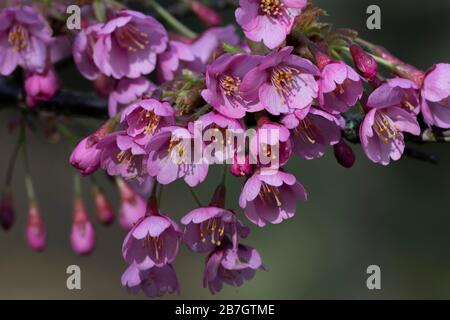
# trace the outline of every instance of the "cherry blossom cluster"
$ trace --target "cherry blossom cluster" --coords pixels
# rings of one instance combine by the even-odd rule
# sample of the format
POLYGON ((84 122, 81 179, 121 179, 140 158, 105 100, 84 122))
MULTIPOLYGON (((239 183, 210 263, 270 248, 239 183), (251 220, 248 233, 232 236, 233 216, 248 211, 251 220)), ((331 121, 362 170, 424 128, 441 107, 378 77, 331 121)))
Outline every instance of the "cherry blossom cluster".
MULTIPOLYGON (((369 161, 385 165, 402 158, 407 140, 420 136, 425 129, 441 130, 450 128, 450 64, 440 63, 425 72, 403 62, 382 48, 358 38, 355 32, 330 29, 318 19, 323 11, 304 0, 240 0, 234 16, 246 39, 240 39, 235 26, 220 26, 220 15, 197 0, 192 2, 192 10, 209 29, 198 35, 191 32, 172 33, 152 16, 113 4, 106 7, 103 22, 89 3, 82 7, 82 29, 63 38, 71 44, 73 60, 81 74, 93 83, 98 94, 107 98, 109 118, 99 129, 79 142, 70 156, 70 163, 85 177, 101 170, 114 179, 120 193, 121 203, 119 223, 127 232, 121 251, 128 267, 122 276, 122 283, 131 293, 142 291, 150 297, 179 292, 179 285, 173 264, 182 243, 193 252, 207 255, 202 283, 214 294, 225 285, 240 286, 265 267, 257 250, 241 242, 251 234, 247 222, 260 227, 277 224, 294 217, 298 200, 307 201, 307 192, 295 176, 284 169, 287 162, 296 156, 304 160, 320 159, 331 147, 339 164, 351 168, 356 158, 348 143, 360 143, 369 161), (159 201, 163 187, 182 179, 193 194, 198 206, 178 219, 163 210, 159 201), (208 205, 200 203, 193 188, 204 182, 213 164, 224 171, 208 205), (242 184, 239 200, 230 209, 227 205, 227 177, 229 173, 242 184), (248 143, 236 144, 228 138, 227 132, 250 132, 248 143), (205 150, 213 151, 214 162, 206 157, 205 150), (200 160, 195 162, 191 156, 199 152, 200 160), (276 135, 267 135, 267 131, 275 131, 276 135), (263 158, 271 159, 270 166, 263 158)), ((65 55, 43 14, 33 6, 17 6, 0 10, 0 56, 7 57, 0 62, 0 74, 8 77, 19 65, 24 71, 24 87, 29 107, 35 106, 34 100, 47 101, 58 93, 59 83, 53 63, 65 55)), ((87 214, 81 195, 76 195, 71 240, 74 251, 81 255, 91 253, 95 245, 95 229, 87 214)), ((38 230, 27 237, 36 249, 44 249, 47 231, 35 204, 30 209, 30 227, 38 230)), ((94 195, 99 219, 106 224, 112 223, 114 215, 104 192, 95 184, 94 195)), ((2 225, 10 227, 12 212, 11 194, 5 193, 0 210, 2 225)), ((167 22, 174 28, 172 17, 167 22)), ((157 13, 165 9, 155 6, 157 13)))

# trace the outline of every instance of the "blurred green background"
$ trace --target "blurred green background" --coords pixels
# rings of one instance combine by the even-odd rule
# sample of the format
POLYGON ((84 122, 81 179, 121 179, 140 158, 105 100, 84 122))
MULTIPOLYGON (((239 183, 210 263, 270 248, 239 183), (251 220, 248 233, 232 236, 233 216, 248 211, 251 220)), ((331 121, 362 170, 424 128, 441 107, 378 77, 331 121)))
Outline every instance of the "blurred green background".
MULTIPOLYGON (((214 297, 202 285, 204 255, 193 254, 183 247, 175 264, 181 287, 181 296, 172 298, 199 299, 219 298, 244 299, 411 299, 450 299, 450 144, 420 146, 424 150, 439 156, 440 165, 432 165, 406 158, 387 167, 374 164, 365 158, 359 147, 355 147, 358 159, 351 171, 340 167, 335 161, 331 151, 322 159, 309 162, 296 159, 288 164, 288 170, 294 172, 309 192, 309 202, 299 204, 296 217, 282 224, 261 229, 256 228, 245 242, 259 249, 269 272, 258 272, 254 280, 239 288, 227 287, 214 297), (366 268, 373 264, 380 265, 382 274, 382 290, 369 291, 366 287, 366 268)), ((27 207, 23 178, 22 162, 18 163, 14 181, 14 189, 17 220, 12 232, 0 232, 0 298, 5 299, 63 299, 146 298, 142 295, 131 296, 120 286, 120 277, 126 266, 121 257, 121 245, 124 234, 117 224, 109 228, 97 224, 97 251, 88 258, 79 258, 71 252, 69 241, 72 205, 72 171, 67 162, 69 150, 65 143, 49 144, 40 134, 29 138, 31 167, 42 211, 48 225, 49 243, 47 250, 41 254, 33 253, 25 244, 24 235, 27 207), (82 272, 82 291, 70 291, 66 289, 66 267, 73 264, 80 265, 82 272)), ((328 11, 330 15, 326 19, 337 26, 358 29, 363 37, 387 47, 400 57, 422 68, 426 68, 435 62, 450 62, 450 46, 448 17, 450 2, 446 0, 421 1, 417 0, 376 1, 348 0, 316 0, 315 3, 328 11), (371 31, 366 29, 366 7, 371 4, 378 4, 382 11, 382 30, 371 31)), ((164 192, 162 210, 174 217, 180 217, 195 206, 186 188, 182 183, 176 183, 164 192)), ((1 148, 0 167, 3 175, 16 138, 7 133, 6 122, 17 113, 10 109, 0 112, 1 124, 0 144, 1 148)), ((219 176, 218 168, 214 168, 207 181, 197 188, 205 203, 208 199, 219 176)), ((236 206, 242 181, 229 179, 229 207, 236 206)), ((118 205, 117 192, 105 182, 108 192, 114 203, 118 205)), ((89 197, 89 180, 85 179, 85 194, 89 197)), ((73 77, 73 71, 65 70, 64 78, 73 77)), ((89 198, 89 209, 93 212, 89 198)))

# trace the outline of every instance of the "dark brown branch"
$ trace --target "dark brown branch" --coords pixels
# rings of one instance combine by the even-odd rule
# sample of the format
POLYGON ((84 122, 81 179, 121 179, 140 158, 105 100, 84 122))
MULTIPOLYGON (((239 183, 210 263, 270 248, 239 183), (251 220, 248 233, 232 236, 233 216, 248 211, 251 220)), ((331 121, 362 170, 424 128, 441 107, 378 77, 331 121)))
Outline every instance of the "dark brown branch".
MULTIPOLYGON (((37 108, 47 111, 74 116, 97 118, 107 118, 108 116, 106 100, 94 95, 76 91, 62 90, 59 94, 49 101, 39 103, 37 108)), ((8 80, 4 77, 0 77, 0 109, 16 107, 21 102, 23 102, 23 95, 21 86, 8 80)))

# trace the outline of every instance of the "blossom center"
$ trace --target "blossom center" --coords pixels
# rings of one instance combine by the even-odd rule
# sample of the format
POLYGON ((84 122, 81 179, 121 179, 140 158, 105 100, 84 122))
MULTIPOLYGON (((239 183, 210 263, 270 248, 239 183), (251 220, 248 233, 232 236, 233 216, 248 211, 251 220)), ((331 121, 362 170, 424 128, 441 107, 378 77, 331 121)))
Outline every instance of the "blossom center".
POLYGON ((259 196, 263 203, 267 203, 267 202, 271 203, 275 202, 277 207, 281 207, 282 205, 280 193, 279 189, 276 187, 267 185, 266 183, 262 183, 262 186, 260 191, 259 196))
POLYGON ((142 31, 132 24, 128 24, 116 30, 116 38, 119 46, 131 52, 136 52, 139 50, 144 50, 149 43, 149 38, 148 34, 142 31))
POLYGON ((117 161, 121 164, 127 164, 127 168, 130 172, 134 170, 136 167, 136 159, 134 155, 132 154, 131 149, 126 149, 128 150, 124 150, 118 153, 116 157, 117 161))
POLYGON ((28 35, 26 30, 20 25, 14 25, 9 32, 8 37, 8 41, 17 53, 21 51, 26 47, 28 40, 28 35))
POLYGON ((162 237, 152 237, 149 235, 147 235, 143 240, 143 247, 147 249, 154 249, 155 253, 156 260, 158 261, 160 258, 160 253, 162 249, 164 242, 162 237))
POLYGON ((260 0, 260 11, 265 15, 272 17, 278 17, 282 15, 283 11, 284 5, 281 0, 260 0))
POLYGON ((317 141, 317 134, 320 130, 310 119, 306 118, 302 120, 301 120, 299 124, 295 130, 294 131, 297 136, 301 137, 302 140, 306 143, 315 144, 317 141))
POLYGON ((230 97, 233 96, 239 95, 239 88, 241 83, 241 79, 238 77, 234 76, 222 75, 219 80, 219 83, 222 90, 225 95, 230 97))
POLYGON ((160 121, 160 117, 156 115, 153 111, 149 111, 145 110, 141 112, 141 120, 146 124, 144 130, 145 134, 153 134, 156 129, 158 126, 160 121))
POLYGON ((224 234, 224 224, 221 218, 214 218, 203 222, 200 225, 200 235, 202 243, 205 243, 207 240, 207 238, 209 235, 211 244, 218 246, 222 245, 221 244, 221 240, 224 234))
POLYGON ((272 72, 271 79, 272 84, 275 88, 279 95, 283 96, 290 92, 293 88, 295 83, 296 77, 300 72, 298 69, 286 66, 281 67, 275 67, 272 72))
POLYGON ((385 144, 386 144, 392 139, 401 138, 400 133, 396 127, 395 123, 387 116, 381 112, 377 112, 375 118, 374 124, 374 128, 379 137, 382 139, 385 144))

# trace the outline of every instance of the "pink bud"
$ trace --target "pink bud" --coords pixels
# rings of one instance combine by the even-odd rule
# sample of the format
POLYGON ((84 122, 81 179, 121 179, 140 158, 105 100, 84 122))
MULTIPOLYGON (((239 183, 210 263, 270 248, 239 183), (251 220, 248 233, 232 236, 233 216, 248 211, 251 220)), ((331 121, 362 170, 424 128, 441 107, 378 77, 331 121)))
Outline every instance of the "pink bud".
POLYGON ((374 58, 369 54, 365 52, 362 48, 354 44, 350 46, 351 53, 356 68, 361 75, 362 76, 367 79, 370 79, 376 76, 378 71, 377 64, 374 58))
POLYGON ((222 22, 222 20, 220 16, 216 11, 204 4, 198 1, 193 0, 195 1, 191 1, 191 9, 204 24, 209 27, 219 26, 222 22))
POLYGON ((112 224, 114 220, 114 216, 113 211, 111 207, 111 205, 106 196, 104 192, 100 187, 96 186, 93 188, 93 192, 94 198, 97 217, 102 224, 108 225, 112 224))
MULTIPOLYGON (((26 76, 24 87, 27 98, 30 102, 33 101, 47 101, 54 97, 60 87, 60 83, 56 73, 53 68, 49 68, 46 72, 41 74, 35 73, 31 73, 26 76)), ((33 105, 30 106, 33 107, 33 105)))
POLYGON ((85 207, 81 198, 77 198, 74 204, 73 221, 70 238, 72 248, 75 253, 79 255, 89 255, 94 250, 95 246, 95 230, 87 215, 85 207))
POLYGON ((11 190, 8 187, 3 193, 0 202, 0 223, 4 230, 9 230, 12 226, 14 222, 15 218, 14 210, 13 197, 11 190))
POLYGON ((26 239, 29 247, 35 251, 40 252, 44 250, 46 246, 47 242, 47 232, 44 220, 43 220, 38 206, 36 202, 30 201, 29 207, 28 222, 26 229, 26 239))
POLYGON ((90 136, 82 140, 75 148, 72 153, 70 157, 70 162, 72 166, 79 170, 81 174, 85 175, 89 175, 96 171, 100 165, 100 150, 96 149, 96 144, 89 146, 89 142, 90 136))
POLYGON ((346 168, 351 168, 354 164, 356 159, 353 151, 349 145, 347 145, 345 141, 341 139, 341 141, 337 144, 333 146, 334 150, 334 154, 339 164, 346 168))
POLYGON ((245 157, 244 163, 240 164, 239 165, 237 155, 235 155, 234 160, 230 167, 230 171, 234 176, 239 177, 248 176, 252 175, 253 171, 253 169, 250 163, 249 157, 247 154, 245 157))
POLYGON ((333 61, 329 55, 323 52, 316 48, 312 50, 316 61, 316 63, 319 69, 322 70, 329 64, 333 61))
POLYGON ((121 226, 124 230, 128 231, 134 226, 135 222, 145 215, 147 206, 145 200, 140 196, 132 189, 128 183, 121 179, 118 179, 117 182, 118 187, 121 198, 121 204, 119 214, 119 222, 121 226))

